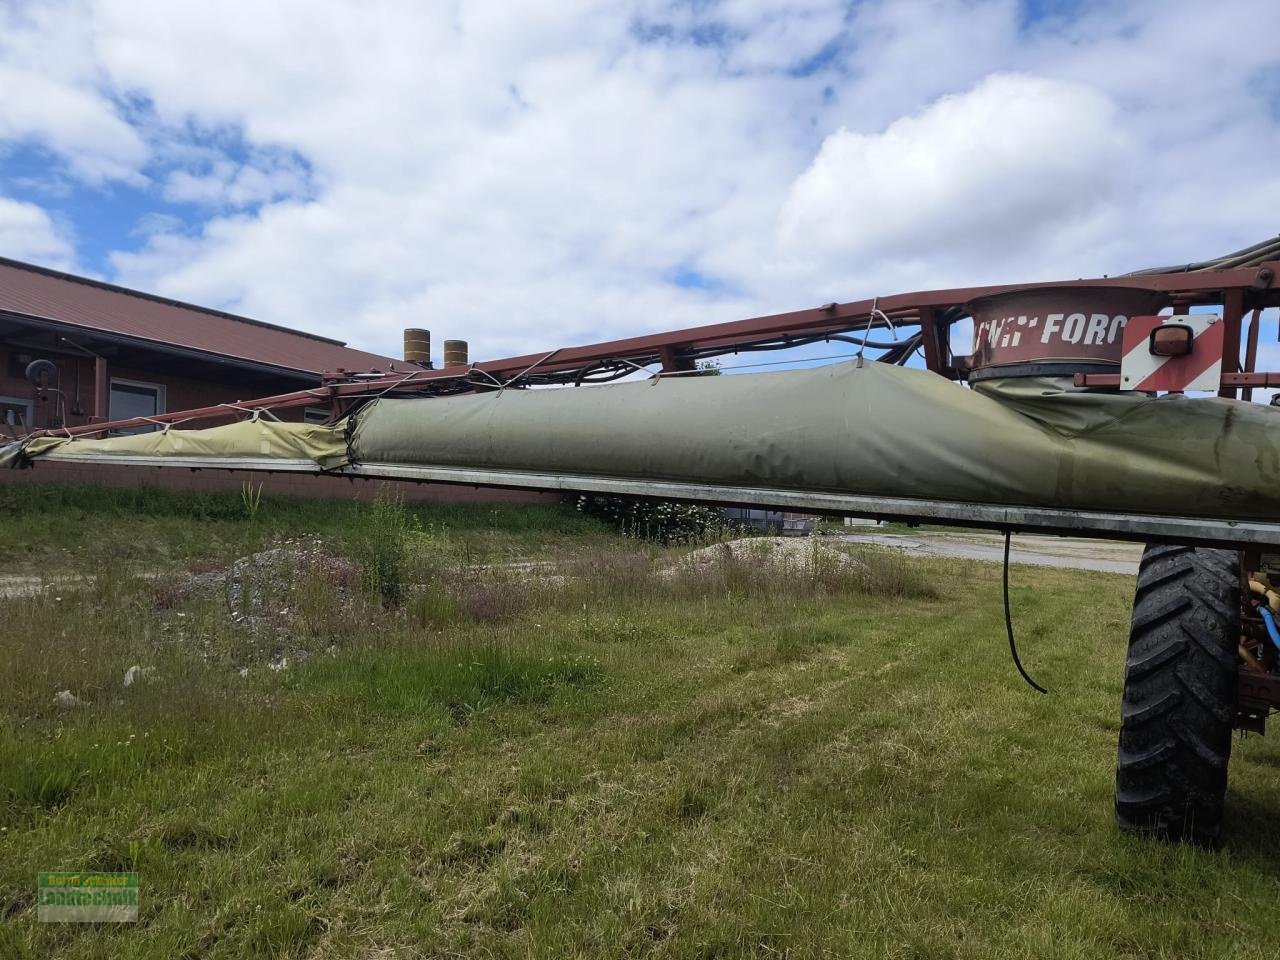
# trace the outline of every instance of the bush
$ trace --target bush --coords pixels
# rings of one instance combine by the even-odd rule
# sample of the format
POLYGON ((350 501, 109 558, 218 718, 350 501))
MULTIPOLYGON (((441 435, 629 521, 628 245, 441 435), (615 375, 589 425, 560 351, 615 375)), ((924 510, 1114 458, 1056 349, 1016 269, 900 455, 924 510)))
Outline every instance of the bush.
POLYGON ((408 557, 408 542, 414 526, 414 520, 406 511, 401 498, 385 486, 378 496, 362 511, 360 534, 355 546, 356 558, 361 570, 363 584, 369 595, 389 607, 397 606, 403 601, 406 591, 406 569, 408 557))
POLYGON ((688 542, 709 537, 718 533, 725 525, 723 514, 715 508, 635 497, 584 495, 578 498, 577 508, 581 513, 601 520, 621 530, 626 536, 668 544, 688 542))

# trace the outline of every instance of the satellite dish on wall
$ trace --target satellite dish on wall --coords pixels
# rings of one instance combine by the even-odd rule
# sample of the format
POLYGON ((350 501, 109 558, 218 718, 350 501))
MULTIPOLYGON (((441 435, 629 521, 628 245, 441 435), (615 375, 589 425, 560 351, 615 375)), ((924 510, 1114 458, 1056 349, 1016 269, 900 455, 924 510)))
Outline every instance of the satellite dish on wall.
POLYGON ((57 365, 48 359, 37 359, 28 364, 25 370, 25 375, 29 382, 40 389, 57 384, 59 377, 59 371, 57 365))

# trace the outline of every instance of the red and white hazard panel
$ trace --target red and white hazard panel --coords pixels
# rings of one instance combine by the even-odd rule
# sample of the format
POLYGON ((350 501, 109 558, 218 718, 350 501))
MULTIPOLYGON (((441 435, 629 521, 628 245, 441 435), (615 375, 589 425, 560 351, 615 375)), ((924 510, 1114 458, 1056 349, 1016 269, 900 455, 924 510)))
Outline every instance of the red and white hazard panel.
MULTIPOLYGON (((1220 317, 1208 313, 1169 316, 1132 316, 1124 327, 1120 385, 1121 390, 1155 392, 1206 391, 1216 392, 1219 388, 1224 344, 1224 326, 1220 317), (1161 327, 1181 327, 1190 331, 1190 351, 1181 355, 1163 355, 1156 334, 1161 327)), ((1173 329, 1161 332, 1172 340, 1173 329)))

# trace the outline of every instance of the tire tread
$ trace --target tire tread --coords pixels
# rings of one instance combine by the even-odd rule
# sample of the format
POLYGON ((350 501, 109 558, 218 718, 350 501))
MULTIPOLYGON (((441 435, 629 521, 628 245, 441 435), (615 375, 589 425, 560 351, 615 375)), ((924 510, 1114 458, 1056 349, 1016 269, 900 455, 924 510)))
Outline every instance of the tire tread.
POLYGON ((1116 782, 1116 819, 1123 831, 1212 846, 1220 836, 1236 696, 1239 593, 1238 555, 1231 551, 1155 544, 1145 550, 1136 584, 1122 707, 1116 782))

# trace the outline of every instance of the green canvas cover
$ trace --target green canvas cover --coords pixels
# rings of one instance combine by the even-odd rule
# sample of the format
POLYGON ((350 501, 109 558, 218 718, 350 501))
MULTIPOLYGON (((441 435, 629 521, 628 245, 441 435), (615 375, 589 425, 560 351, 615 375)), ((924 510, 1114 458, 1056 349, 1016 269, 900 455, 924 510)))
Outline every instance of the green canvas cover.
POLYGON ((274 421, 259 417, 212 428, 186 430, 175 428, 140 434, 103 438, 74 439, 44 436, 27 442, 21 454, 30 459, 42 457, 52 460, 77 459, 96 456, 165 458, 274 459, 309 460, 328 470, 347 464, 347 448, 342 428, 274 421))
POLYGON ((574 389, 515 390, 432 399, 380 399, 359 413, 351 453, 355 461, 524 470, 1104 511, 1265 520, 1280 519, 1280 410, 1241 401, 1076 391, 1066 381, 1043 379, 989 381, 969 390, 929 372, 870 362, 850 362, 806 370, 714 377, 692 376, 574 389))
POLYGON ((932 373, 871 362, 848 362, 812 369, 750 375, 677 377, 605 386, 499 391, 439 398, 375 400, 354 415, 354 423, 327 427, 256 419, 204 430, 177 430, 105 439, 44 438, 0 449, 0 464, 31 458, 137 457, 148 463, 170 459, 310 461, 319 469, 341 469, 347 462, 563 474, 1081 510, 1260 521, 1280 521, 1280 409, 1225 399, 1077 391, 1062 379, 1035 378, 988 381, 967 389, 932 373))

